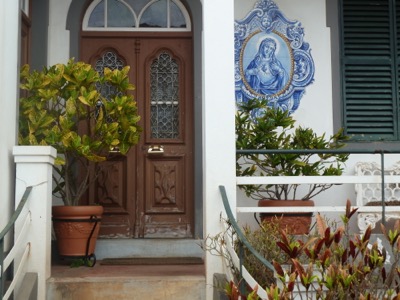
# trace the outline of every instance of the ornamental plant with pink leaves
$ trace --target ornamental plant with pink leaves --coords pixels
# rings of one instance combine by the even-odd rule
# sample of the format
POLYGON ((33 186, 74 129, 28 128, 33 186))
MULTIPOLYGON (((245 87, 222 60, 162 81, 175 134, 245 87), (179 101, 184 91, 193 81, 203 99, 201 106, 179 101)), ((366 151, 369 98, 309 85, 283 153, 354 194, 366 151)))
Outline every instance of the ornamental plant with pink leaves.
POLYGON ((350 203, 348 200, 345 214, 342 218, 343 225, 335 229, 327 225, 321 216, 317 214, 317 235, 304 240, 295 240, 288 238, 287 232, 281 231, 280 241, 276 244, 291 258, 288 266, 277 262, 273 262, 278 279, 277 283, 267 287, 268 300, 294 299, 301 289, 303 293, 295 299, 314 299, 337 300, 358 299, 365 300, 400 300, 400 221, 395 222, 393 229, 388 230, 382 224, 381 229, 384 236, 391 248, 392 260, 390 264, 385 264, 388 254, 385 248, 377 243, 370 243, 371 228, 367 229, 363 236, 349 234, 349 222, 357 210, 350 207, 350 203), (299 258, 303 253, 308 257, 308 265, 299 263, 299 258))

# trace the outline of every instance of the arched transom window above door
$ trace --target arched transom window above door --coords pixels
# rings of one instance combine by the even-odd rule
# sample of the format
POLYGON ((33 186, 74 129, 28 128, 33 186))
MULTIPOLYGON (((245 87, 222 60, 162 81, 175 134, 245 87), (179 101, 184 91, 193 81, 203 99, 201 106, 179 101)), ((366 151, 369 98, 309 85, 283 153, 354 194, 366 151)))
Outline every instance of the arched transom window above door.
POLYGON ((83 31, 191 31, 190 17, 184 5, 179 0, 95 0, 89 6, 85 14, 82 25, 83 31))

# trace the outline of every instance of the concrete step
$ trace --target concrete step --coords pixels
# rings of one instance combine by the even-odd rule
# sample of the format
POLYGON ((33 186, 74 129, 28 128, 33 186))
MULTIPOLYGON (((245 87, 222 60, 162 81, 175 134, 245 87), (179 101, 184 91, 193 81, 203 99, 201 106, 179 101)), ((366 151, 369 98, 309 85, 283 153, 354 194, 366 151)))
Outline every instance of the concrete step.
POLYGON ((202 240, 198 239, 98 239, 95 252, 97 259, 127 257, 204 257, 204 252, 201 247, 202 240))
POLYGON ((206 286, 205 282, 204 265, 136 265, 132 266, 120 265, 102 265, 99 261, 93 268, 87 267, 71 268, 67 265, 56 265, 52 266, 52 276, 47 283, 47 300, 92 300, 90 299, 103 300, 119 299, 139 300, 145 299, 150 300, 171 299, 178 300, 182 299, 201 300, 205 300, 205 290, 206 286))

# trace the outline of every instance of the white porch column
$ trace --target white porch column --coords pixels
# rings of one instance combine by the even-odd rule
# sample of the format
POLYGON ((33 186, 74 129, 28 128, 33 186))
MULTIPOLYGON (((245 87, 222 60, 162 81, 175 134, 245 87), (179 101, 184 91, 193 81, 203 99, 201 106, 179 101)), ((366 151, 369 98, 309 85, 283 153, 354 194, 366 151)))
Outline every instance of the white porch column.
POLYGON ((17 100, 19 77, 19 48, 18 46, 20 34, 20 14, 19 1, 0 1, 0 108, 0 169, 2 173, 0 184, 0 209, 2 217, 0 219, 0 229, 3 229, 8 222, 13 205, 14 191, 14 180, 15 176, 12 155, 12 147, 16 144, 17 104, 17 100))
MULTIPOLYGON (((27 202, 27 208, 31 214, 31 220, 26 240, 30 242, 30 250, 28 259, 25 268, 26 272, 33 272, 38 273, 38 299, 46 299, 46 280, 50 277, 51 269, 51 217, 52 195, 52 168, 56 155, 56 151, 53 147, 47 146, 16 146, 13 150, 16 166, 16 184, 15 207, 17 207, 27 186, 33 186, 33 188, 27 202)), ((19 231, 21 224, 16 223, 15 236, 19 236, 19 231)), ((16 287, 16 291, 20 290, 16 287)))
MULTIPOLYGON (((203 154, 204 165, 203 169, 204 197, 203 201, 204 209, 204 236, 213 235, 221 231, 220 220, 220 213, 224 211, 221 197, 218 186, 225 185, 233 211, 236 205, 235 162, 235 140, 234 121, 235 109, 234 86, 234 1, 203 0, 203 85, 203 139, 204 143, 203 154)), ((206 253, 206 282, 207 286, 206 299, 212 299, 213 281, 213 274, 223 271, 221 258, 206 253)))

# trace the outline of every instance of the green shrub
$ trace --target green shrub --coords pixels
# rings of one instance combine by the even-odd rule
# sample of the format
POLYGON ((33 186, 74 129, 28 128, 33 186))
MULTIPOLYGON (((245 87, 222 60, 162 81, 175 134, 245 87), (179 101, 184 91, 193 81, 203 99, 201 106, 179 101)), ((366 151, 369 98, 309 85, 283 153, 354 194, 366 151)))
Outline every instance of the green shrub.
MULTIPOLYGON (((268 106, 267 101, 254 99, 244 103, 240 104, 235 118, 236 148, 242 150, 336 150, 345 146, 344 142, 349 138, 340 130, 329 138, 325 134, 319 135, 311 128, 296 126, 296 120, 286 111, 268 106)), ((326 153, 317 155, 310 153, 271 153, 267 154, 237 154, 236 170, 237 176, 320 176, 341 175, 343 171, 343 164, 348 160, 348 155, 341 153, 326 153)), ((309 200, 333 186, 332 184, 311 184, 306 192, 298 190, 299 184, 275 184, 273 185, 243 185, 238 187, 244 190, 247 196, 256 200, 265 199, 279 200, 294 199, 309 200)))
POLYGON ((91 65, 71 59, 67 64, 56 64, 40 71, 30 70, 28 64, 23 67, 21 73, 21 96, 19 110, 19 145, 51 145, 57 150, 57 155, 54 177, 55 187, 52 194, 61 198, 65 205, 77 205, 84 194, 100 173, 100 162, 104 162, 112 156, 111 152, 117 151, 123 155, 127 153, 129 149, 138 143, 142 129, 138 124, 140 119, 136 104, 131 93, 134 87, 129 81, 128 73, 129 67, 112 70, 105 68, 103 74, 99 74, 91 65), (106 85, 109 91, 108 95, 103 95, 100 89, 106 85))

